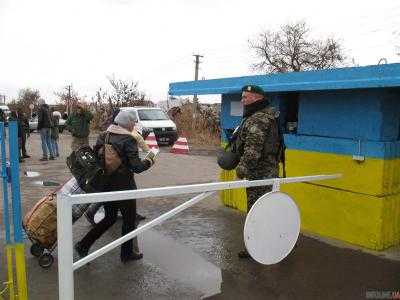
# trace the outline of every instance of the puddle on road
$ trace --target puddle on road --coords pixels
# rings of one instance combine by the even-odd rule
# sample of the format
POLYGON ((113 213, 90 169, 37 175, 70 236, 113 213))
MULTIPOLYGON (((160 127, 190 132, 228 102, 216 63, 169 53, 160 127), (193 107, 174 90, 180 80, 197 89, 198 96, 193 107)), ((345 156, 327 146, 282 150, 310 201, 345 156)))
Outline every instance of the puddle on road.
POLYGON ((61 185, 57 182, 49 181, 35 181, 31 183, 36 186, 53 187, 61 185))
POLYGON ((25 171, 24 174, 26 177, 31 178, 37 177, 40 176, 40 173, 35 171, 25 171))
POLYGON ((159 267, 170 277, 193 287, 202 292, 202 299, 217 294, 219 294, 221 290, 222 276, 220 268, 209 262, 201 256, 188 247, 180 244, 173 239, 163 235, 154 230, 147 230, 144 234, 139 236, 139 244, 144 255, 144 259, 159 267))

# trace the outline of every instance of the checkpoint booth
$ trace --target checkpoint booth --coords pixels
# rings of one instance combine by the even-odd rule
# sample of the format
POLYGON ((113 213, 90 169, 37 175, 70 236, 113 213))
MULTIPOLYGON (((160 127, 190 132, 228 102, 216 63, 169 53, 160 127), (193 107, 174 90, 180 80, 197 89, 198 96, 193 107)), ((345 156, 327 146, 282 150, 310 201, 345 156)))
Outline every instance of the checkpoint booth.
MULTIPOLYGON (((287 193, 296 201, 301 213, 301 227, 303 231, 348 242, 375 250, 381 250, 400 244, 400 64, 385 64, 372 66, 277 74, 170 83, 169 95, 204 95, 217 94, 221 95, 221 145, 225 144, 233 129, 240 124, 243 108, 240 101, 243 85, 252 84, 260 86, 265 90, 272 105, 280 111, 279 123, 284 131, 286 166, 287 177, 323 174, 343 173, 342 178, 314 183, 302 183, 283 185, 280 189, 287 193)), ((246 212, 246 194, 244 189, 221 191, 221 200, 226 205, 246 212)), ((235 171, 221 171, 221 180, 235 180, 235 171)))

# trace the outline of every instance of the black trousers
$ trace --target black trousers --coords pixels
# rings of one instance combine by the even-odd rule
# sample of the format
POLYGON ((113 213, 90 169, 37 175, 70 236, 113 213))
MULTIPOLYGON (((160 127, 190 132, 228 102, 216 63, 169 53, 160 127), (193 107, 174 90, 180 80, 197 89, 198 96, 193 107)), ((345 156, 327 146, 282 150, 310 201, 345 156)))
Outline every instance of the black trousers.
MULTIPOLYGON (((122 214, 123 219, 122 224, 122 236, 132 231, 136 228, 136 200, 128 200, 126 201, 121 201, 104 203, 105 217, 89 231, 81 241, 80 243, 84 248, 89 249, 97 239, 101 237, 117 220, 118 210, 120 210, 122 214)), ((132 254, 133 250, 133 241, 129 240, 121 245, 121 259, 128 257, 132 254)))
POLYGON ((27 133, 23 132, 21 138, 21 146, 22 156, 26 156, 27 154, 26 147, 27 133))

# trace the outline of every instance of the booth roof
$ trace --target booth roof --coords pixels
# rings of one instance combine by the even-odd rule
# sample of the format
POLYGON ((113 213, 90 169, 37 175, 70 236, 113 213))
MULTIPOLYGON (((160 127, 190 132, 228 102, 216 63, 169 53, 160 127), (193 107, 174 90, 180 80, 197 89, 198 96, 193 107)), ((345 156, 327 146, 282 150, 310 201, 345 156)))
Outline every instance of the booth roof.
POLYGON ((395 64, 389 64, 358 67, 343 68, 323 70, 285 73, 227 78, 169 83, 169 94, 178 96, 181 95, 191 95, 195 94, 200 95, 240 93, 241 89, 244 85, 251 84, 260 86, 267 92, 313 91, 322 90, 356 89, 377 88, 400 87, 400 63, 395 64))

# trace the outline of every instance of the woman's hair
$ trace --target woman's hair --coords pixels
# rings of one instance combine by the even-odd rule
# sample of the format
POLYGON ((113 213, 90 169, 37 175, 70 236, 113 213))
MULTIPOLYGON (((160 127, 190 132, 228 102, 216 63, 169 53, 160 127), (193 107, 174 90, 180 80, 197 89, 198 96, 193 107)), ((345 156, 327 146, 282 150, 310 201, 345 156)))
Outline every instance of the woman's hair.
POLYGON ((126 111, 120 111, 116 117, 115 116, 114 123, 124 128, 129 128, 129 125, 137 122, 137 119, 134 113, 130 113, 126 111))

